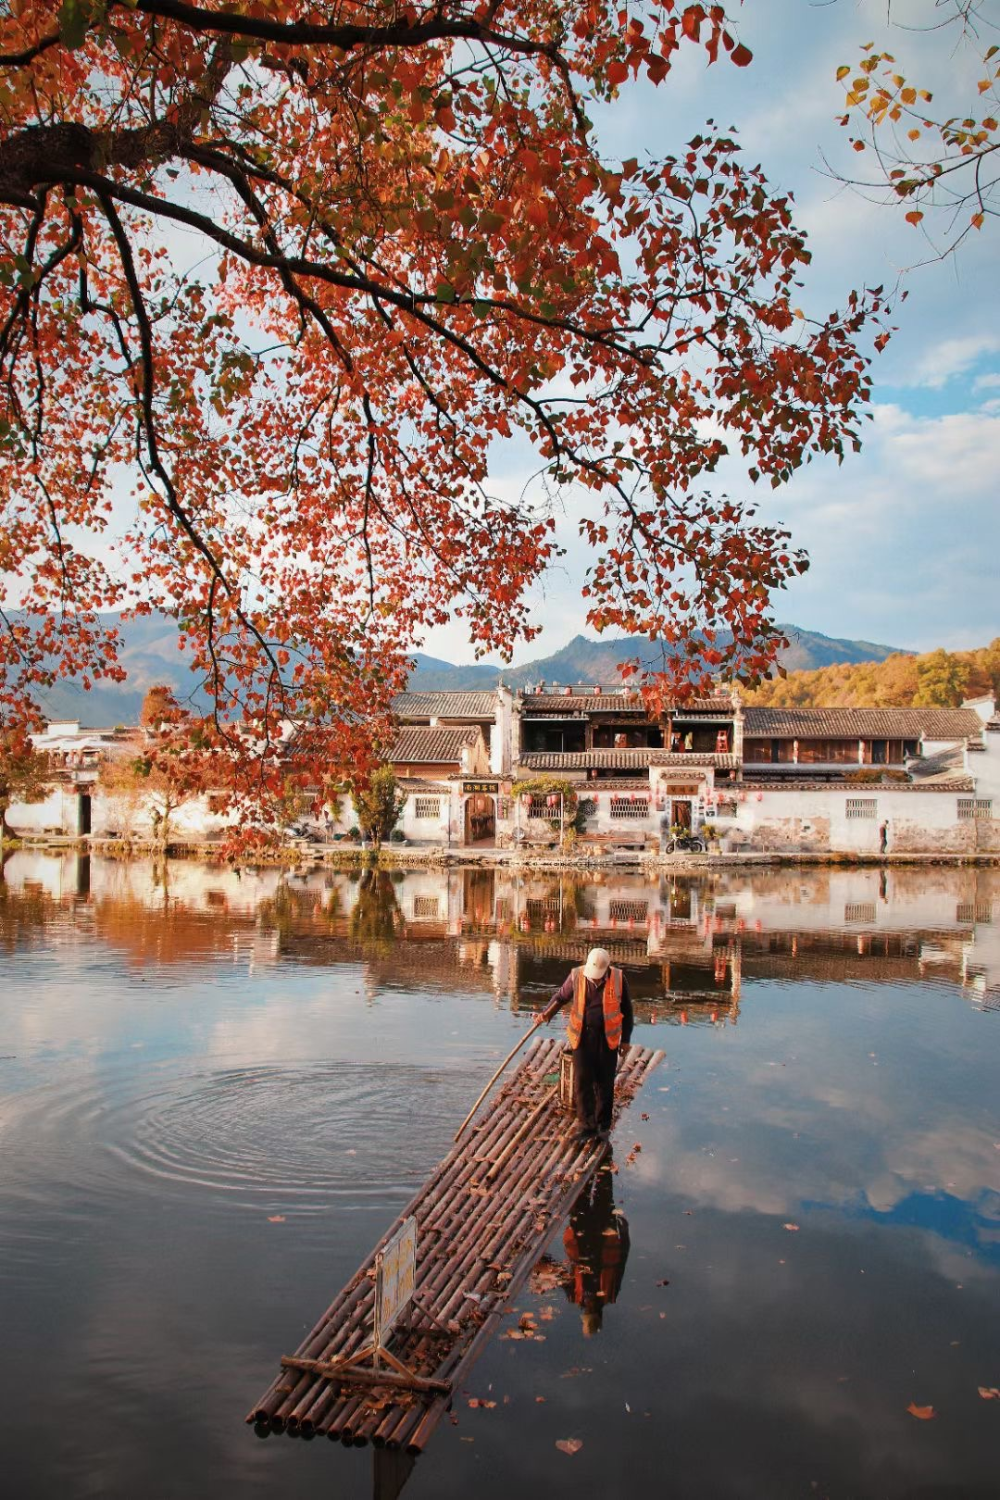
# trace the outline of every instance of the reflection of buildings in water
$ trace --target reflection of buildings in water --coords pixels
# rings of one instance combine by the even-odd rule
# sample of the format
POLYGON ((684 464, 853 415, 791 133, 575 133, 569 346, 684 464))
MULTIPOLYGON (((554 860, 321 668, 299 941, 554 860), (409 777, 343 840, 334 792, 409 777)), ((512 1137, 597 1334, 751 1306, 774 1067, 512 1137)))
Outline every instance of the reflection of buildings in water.
POLYGON ((70 853, 18 850, 4 862, 5 892, 30 899, 24 922, 50 928, 49 941, 71 941, 90 930, 140 964, 226 960, 251 970, 288 959, 315 964, 359 963, 371 969, 371 984, 406 988, 414 982, 491 994, 497 1002, 535 1010, 594 945, 606 947, 629 975, 639 1021, 724 1024, 739 1017, 742 978, 887 981, 938 979, 958 985, 978 1008, 997 1009, 1000 985, 1000 872, 987 869, 776 869, 732 871, 697 877, 647 880, 637 872, 603 870, 578 874, 463 867, 381 871, 375 877, 356 870, 243 870, 184 861, 116 861, 70 853))
POLYGON ((963 943, 961 958, 961 980, 963 991, 978 1010, 1000 1011, 1000 926, 977 921, 971 940, 963 943))

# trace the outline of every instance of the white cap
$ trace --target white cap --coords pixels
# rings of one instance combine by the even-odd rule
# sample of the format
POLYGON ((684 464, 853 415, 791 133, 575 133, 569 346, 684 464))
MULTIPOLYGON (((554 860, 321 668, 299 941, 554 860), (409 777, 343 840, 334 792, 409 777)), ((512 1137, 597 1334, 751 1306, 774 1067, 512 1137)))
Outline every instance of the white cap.
POLYGON ((611 963, 611 956, 607 951, 601 948, 594 948, 589 952, 584 968, 585 977, 590 980, 596 981, 604 977, 611 963))

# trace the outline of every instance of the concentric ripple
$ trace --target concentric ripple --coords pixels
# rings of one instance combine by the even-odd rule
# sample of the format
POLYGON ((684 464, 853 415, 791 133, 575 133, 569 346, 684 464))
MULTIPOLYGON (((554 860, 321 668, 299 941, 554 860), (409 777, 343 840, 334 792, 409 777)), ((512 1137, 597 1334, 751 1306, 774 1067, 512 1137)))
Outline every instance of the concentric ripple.
POLYGON ((410 1193, 450 1139, 449 1128, 460 1115, 469 1086, 459 1072, 395 1063, 335 1063, 246 1067, 167 1077, 143 1076, 143 1093, 132 1093, 138 1080, 113 1070, 52 1092, 46 1088, 21 1096, 6 1133, 31 1142, 37 1192, 39 1167, 55 1188, 61 1182, 103 1200, 142 1185, 161 1194, 203 1190, 239 1204, 280 1203, 297 1212, 321 1209, 333 1201, 391 1199, 410 1193))
POLYGON ((442 1102, 441 1076, 414 1068, 339 1063, 307 1068, 241 1069, 187 1080, 182 1090, 146 1100, 130 1140, 111 1144, 112 1153, 129 1166, 145 1174, 224 1192, 315 1199, 339 1195, 377 1195, 404 1190, 426 1166, 428 1145, 435 1123, 445 1126, 453 1114, 442 1102))

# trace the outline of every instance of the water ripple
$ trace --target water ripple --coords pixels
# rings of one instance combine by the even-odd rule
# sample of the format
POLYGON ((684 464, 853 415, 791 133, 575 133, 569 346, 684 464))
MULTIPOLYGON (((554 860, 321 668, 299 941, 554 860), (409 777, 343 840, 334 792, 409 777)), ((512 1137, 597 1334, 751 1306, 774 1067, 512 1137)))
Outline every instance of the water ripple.
POLYGON ((3 1126, 5 1142, 29 1150, 37 1196, 40 1175, 101 1198, 144 1185, 154 1191, 201 1189, 238 1203, 280 1202, 296 1212, 322 1209, 332 1201, 394 1198, 409 1193, 440 1154, 469 1087, 459 1072, 392 1063, 368 1064, 336 1063, 232 1068, 157 1080, 144 1076, 145 1092, 133 1094, 134 1081, 114 1073, 21 1094, 3 1126))

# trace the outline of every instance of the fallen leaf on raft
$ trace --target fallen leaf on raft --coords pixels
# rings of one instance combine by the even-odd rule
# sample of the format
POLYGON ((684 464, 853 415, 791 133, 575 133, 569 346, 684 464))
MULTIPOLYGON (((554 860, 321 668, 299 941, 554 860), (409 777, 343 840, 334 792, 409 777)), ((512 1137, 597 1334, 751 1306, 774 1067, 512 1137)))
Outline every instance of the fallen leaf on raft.
POLYGON ((786 1231, 797 1232, 799 1229, 799 1225, 792 1223, 785 1223, 783 1227, 786 1231))
POLYGON ((482 1409, 494 1409, 498 1403, 494 1400, 472 1397, 468 1399, 468 1406, 473 1409, 481 1408, 482 1409))
POLYGON ((912 1402, 907 1406, 907 1411, 916 1418, 923 1421, 929 1420, 935 1418, 937 1414, 932 1406, 918 1406, 912 1402))
POLYGON ((506 1331, 499 1337, 506 1340, 524 1340, 526 1336, 523 1330, 514 1328, 506 1331))
POLYGON ((642 1113, 640 1118, 644 1121, 648 1121, 650 1117, 648 1113, 642 1113))
POLYGON ((535 1401, 540 1404, 545 1403, 546 1399, 544 1396, 535 1396, 535 1401))
POLYGON ((577 1453, 583 1446, 582 1440, 573 1438, 569 1439, 556 1440, 555 1446, 561 1451, 570 1455, 577 1453))
POLYGON ((990 1387, 978 1386, 978 1395, 985 1400, 995 1399, 1000 1400, 1000 1388, 996 1387, 990 1387))
POLYGON ((670 1284, 669 1279, 665 1278, 657 1281, 656 1284, 658 1286, 667 1286, 670 1284))
POLYGON ((277 1215, 273 1216, 268 1216, 268 1222, 273 1223, 282 1223, 286 1221, 286 1216, 282 1215, 277 1215))

